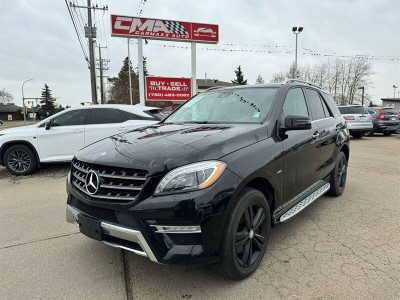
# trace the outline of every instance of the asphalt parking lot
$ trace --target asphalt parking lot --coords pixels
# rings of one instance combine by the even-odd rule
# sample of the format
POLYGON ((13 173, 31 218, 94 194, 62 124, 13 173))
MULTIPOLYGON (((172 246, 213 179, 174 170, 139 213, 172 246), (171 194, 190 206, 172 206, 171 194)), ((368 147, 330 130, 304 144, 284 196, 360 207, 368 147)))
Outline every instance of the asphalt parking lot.
POLYGON ((267 254, 257 272, 249 279, 239 282, 226 281, 209 269, 202 267, 186 267, 155 264, 144 258, 91 240, 78 233, 77 227, 65 222, 65 180, 69 165, 51 165, 30 176, 14 177, 0 166, 0 299, 49 298, 53 299, 78 297, 88 299, 155 299, 159 298, 182 299, 228 298, 233 299, 355 299, 400 299, 400 134, 388 137, 377 135, 359 140, 352 140, 347 186, 344 195, 339 198, 324 196, 295 218, 273 229, 267 254))

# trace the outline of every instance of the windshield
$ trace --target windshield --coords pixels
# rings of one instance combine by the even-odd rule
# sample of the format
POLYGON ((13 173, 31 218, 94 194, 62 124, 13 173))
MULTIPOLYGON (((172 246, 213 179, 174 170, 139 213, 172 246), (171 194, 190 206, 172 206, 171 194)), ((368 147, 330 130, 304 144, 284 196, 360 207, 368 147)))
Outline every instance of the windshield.
POLYGON ((231 89, 210 91, 199 94, 187 102, 165 120, 165 123, 255 123, 260 123, 267 116, 278 88, 248 88, 246 89, 231 89))
POLYGON ((364 106, 353 106, 341 107, 339 106, 338 108, 342 115, 343 114, 368 114, 368 112, 364 106))

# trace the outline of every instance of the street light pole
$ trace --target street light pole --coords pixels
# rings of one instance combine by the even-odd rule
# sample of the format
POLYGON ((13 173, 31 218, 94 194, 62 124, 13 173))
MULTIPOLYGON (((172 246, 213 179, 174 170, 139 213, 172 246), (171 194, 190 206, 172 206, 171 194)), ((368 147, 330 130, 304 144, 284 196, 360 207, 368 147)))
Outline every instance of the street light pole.
POLYGON ((295 56, 295 66, 294 71, 295 79, 297 76, 297 62, 298 46, 298 34, 303 31, 303 27, 292 27, 292 32, 295 34, 296 38, 295 56))
POLYGON ((365 90, 364 86, 362 86, 357 89, 360 89, 362 90, 362 106, 364 106, 364 88, 365 90))
POLYGON ((31 81, 34 79, 29 79, 25 81, 24 81, 22 85, 22 93, 23 107, 24 123, 26 123, 26 112, 25 103, 24 90, 24 86, 26 82, 31 81))
POLYGON ((399 87, 394 85, 393 84, 394 92, 394 97, 392 98, 396 98, 396 95, 395 97, 396 93, 396 89, 399 87))

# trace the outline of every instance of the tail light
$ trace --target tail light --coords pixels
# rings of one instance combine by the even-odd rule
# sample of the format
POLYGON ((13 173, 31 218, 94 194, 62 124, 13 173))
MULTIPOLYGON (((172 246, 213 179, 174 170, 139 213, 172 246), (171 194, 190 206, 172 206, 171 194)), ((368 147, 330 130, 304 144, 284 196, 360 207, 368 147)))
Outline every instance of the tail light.
POLYGON ((344 119, 347 120, 355 120, 354 116, 344 116, 344 119))
POLYGON ((384 114, 382 109, 379 108, 378 111, 379 109, 380 113, 377 117, 377 119, 381 119, 382 118, 384 114))

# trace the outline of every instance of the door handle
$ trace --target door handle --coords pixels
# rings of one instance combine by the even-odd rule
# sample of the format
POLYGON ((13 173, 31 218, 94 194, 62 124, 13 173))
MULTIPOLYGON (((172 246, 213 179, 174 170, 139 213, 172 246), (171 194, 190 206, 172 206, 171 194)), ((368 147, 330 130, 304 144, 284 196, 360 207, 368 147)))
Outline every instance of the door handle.
POLYGON ((74 130, 73 133, 79 133, 83 132, 83 130, 74 130))
POLYGON ((315 132, 312 136, 313 139, 317 139, 320 135, 320 133, 319 132, 315 132))

